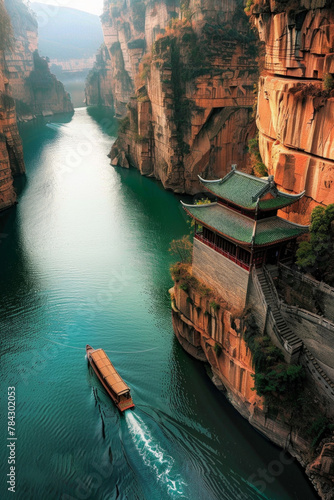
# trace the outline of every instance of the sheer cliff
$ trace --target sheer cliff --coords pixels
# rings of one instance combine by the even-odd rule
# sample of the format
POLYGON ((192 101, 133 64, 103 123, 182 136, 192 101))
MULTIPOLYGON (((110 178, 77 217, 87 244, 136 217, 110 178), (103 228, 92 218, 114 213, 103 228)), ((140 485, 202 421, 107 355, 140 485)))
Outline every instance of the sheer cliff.
POLYGON ((4 50, 9 46, 11 37, 10 20, 4 7, 3 0, 0 0, 0 211, 12 206, 16 200, 16 196, 13 184, 13 177, 18 174, 24 173, 25 169, 23 155, 22 145, 17 126, 15 104, 14 99, 8 95, 8 81, 6 74, 4 54, 4 50))
POLYGON ((260 76, 256 122, 259 130, 259 148, 264 162, 280 187, 289 192, 306 191, 306 196, 285 216, 298 222, 308 222, 311 211, 318 204, 327 205, 334 202, 334 193, 332 188, 334 167, 334 130, 333 126, 334 110, 334 8, 332 0, 251 0, 248 5, 252 23, 257 29, 265 48, 264 68, 260 76))
POLYGON ((240 168, 248 168, 247 140, 255 134, 252 106, 254 102, 254 85, 258 80, 256 36, 252 31, 243 9, 243 0, 235 0, 220 2, 206 0, 181 2, 159 1, 150 2, 129 0, 121 6, 106 0, 102 19, 105 47, 97 64, 104 65, 101 71, 95 71, 88 80, 86 92, 88 104, 103 104, 114 107, 116 116, 123 118, 120 125, 119 137, 111 153, 112 161, 126 166, 130 163, 138 168, 142 174, 149 175, 161 180, 165 188, 180 192, 197 193, 200 189, 196 175, 223 176, 230 168, 231 163, 237 163, 240 168))
POLYGON ((5 54, 6 70, 10 93, 16 101, 18 116, 32 117, 38 115, 48 115, 65 112, 74 112, 69 95, 65 90, 62 83, 50 72, 47 59, 40 57, 38 53, 38 41, 37 22, 32 12, 21 0, 5 0, 5 5, 12 21, 14 39, 12 47, 6 50, 5 54))

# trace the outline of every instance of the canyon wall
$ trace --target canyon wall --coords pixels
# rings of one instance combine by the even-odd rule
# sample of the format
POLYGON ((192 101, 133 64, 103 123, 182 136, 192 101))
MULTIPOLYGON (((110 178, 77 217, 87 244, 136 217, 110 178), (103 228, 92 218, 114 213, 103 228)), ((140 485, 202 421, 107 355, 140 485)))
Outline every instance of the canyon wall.
POLYGON ((104 44, 97 53, 93 68, 89 73, 86 80, 85 93, 86 106, 100 106, 102 105, 113 110, 114 108, 114 101, 112 91, 112 69, 111 60, 107 48, 104 44))
POLYGON ((230 170, 231 163, 237 163, 240 168, 250 168, 247 153, 248 138, 255 136, 255 127, 253 118, 254 86, 258 79, 256 37, 243 10, 243 0, 233 0, 222 2, 203 0, 196 2, 192 0, 180 3, 162 0, 151 2, 144 1, 136 2, 127 0, 121 8, 106 0, 102 21, 105 45, 110 56, 110 69, 107 61, 106 68, 87 83, 87 103, 110 105, 110 99, 105 89, 111 89, 116 116, 124 119, 120 122, 119 136, 111 153, 112 161, 136 166, 143 175, 153 176, 161 181, 165 188, 178 192, 195 193, 201 191, 196 174, 214 177, 221 176, 230 170))
POLYGON ((334 8, 332 0, 254 0, 250 7, 251 21, 258 31, 265 48, 264 67, 259 81, 257 115, 256 119, 259 132, 259 145, 262 158, 281 189, 294 193, 305 190, 306 194, 300 202, 287 209, 281 215, 297 222, 307 223, 312 209, 319 204, 327 205, 334 202, 334 192, 332 188, 334 169, 334 28, 334 8))
POLYGON ((37 50, 38 42, 37 22, 32 12, 21 0, 5 0, 5 5, 10 16, 13 28, 14 41, 11 47, 5 51, 6 74, 7 74, 9 91, 16 101, 18 115, 22 117, 31 118, 36 115, 43 116, 59 113, 74 112, 69 95, 65 90, 62 83, 50 72, 47 59, 40 57, 37 50))
POLYGON ((10 21, 4 7, 3 0, 0 0, 0 211, 12 206, 16 201, 16 195, 13 184, 13 177, 25 171, 22 145, 17 126, 15 104, 14 99, 8 95, 8 89, 9 83, 6 74, 6 67, 4 55, 4 51, 8 46, 10 42, 10 21))
MULTIPOLYGON (((216 292, 208 289, 205 283, 194 279, 191 268, 188 267, 189 276, 177 270, 177 264, 172 271, 175 284, 171 291, 173 328, 176 336, 183 348, 195 358, 209 364, 212 372, 212 380, 244 418, 261 433, 298 459, 321 497, 326 500, 332 500, 334 492, 333 484, 334 478, 334 437, 330 431, 317 441, 309 431, 316 420, 328 412, 328 400, 315 384, 311 375, 306 371, 306 378, 303 383, 304 394, 299 394, 299 398, 307 400, 293 420, 289 415, 292 407, 290 401, 283 404, 279 411, 273 411, 263 397, 260 397, 254 389, 255 366, 259 351, 252 352, 246 340, 248 333, 256 324, 249 321, 249 313, 235 308, 235 302, 227 304, 216 292)), ((268 347, 269 361, 273 362, 273 347, 268 347)), ((256 328, 256 338, 259 346, 263 340, 256 328)))

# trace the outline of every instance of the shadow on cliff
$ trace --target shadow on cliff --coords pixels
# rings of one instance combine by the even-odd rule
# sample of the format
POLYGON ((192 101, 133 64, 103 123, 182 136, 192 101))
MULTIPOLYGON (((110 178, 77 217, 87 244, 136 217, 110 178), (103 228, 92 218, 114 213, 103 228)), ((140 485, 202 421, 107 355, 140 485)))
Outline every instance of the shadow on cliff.
POLYGON ((102 132, 112 137, 116 138, 118 130, 118 122, 114 115, 114 111, 108 108, 101 106, 87 106, 87 113, 98 125, 102 132))

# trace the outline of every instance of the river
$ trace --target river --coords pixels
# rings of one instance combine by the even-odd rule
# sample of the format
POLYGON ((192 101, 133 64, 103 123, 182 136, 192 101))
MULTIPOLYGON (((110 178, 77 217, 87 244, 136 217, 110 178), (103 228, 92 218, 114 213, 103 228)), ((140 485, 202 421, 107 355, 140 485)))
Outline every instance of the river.
POLYGON ((190 230, 177 196, 164 190, 158 182, 141 176, 135 169, 125 170, 111 167, 107 157, 112 141, 100 121, 92 118, 85 108, 79 108, 71 120, 26 126, 22 131, 27 171, 26 177, 18 180, 19 204, 0 217, 1 441, 1 461, 0 494, 2 499, 13 498, 6 485, 8 469, 7 427, 4 416, 7 411, 7 387, 15 387, 16 405, 16 499, 166 500, 171 498, 195 500, 317 499, 298 464, 288 463, 279 450, 260 435, 236 412, 210 381, 205 366, 187 355, 174 337, 168 290, 172 284, 168 269, 174 258, 168 253, 169 242, 190 230), (86 363, 85 346, 88 342, 95 348, 103 347, 131 389, 136 408, 121 416, 86 363))

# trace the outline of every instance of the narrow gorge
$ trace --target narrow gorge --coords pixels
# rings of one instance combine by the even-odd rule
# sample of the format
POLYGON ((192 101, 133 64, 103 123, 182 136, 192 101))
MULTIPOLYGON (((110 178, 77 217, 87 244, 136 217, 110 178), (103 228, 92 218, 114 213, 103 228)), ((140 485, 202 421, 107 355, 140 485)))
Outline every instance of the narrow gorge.
POLYGON ((190 2, 127 2, 121 7, 106 1, 102 21, 105 45, 98 54, 96 66, 89 79, 86 90, 88 104, 102 104, 115 110, 115 115, 121 118, 118 138, 111 152, 112 162, 126 166, 131 163, 143 174, 160 179, 165 188, 176 192, 193 194, 199 191, 198 174, 206 174, 213 177, 223 176, 231 163, 237 163, 240 168, 251 169, 247 152, 248 139, 255 136, 255 122, 253 117, 254 87, 258 79, 257 50, 256 36, 243 10, 243 0, 235 0, 224 2, 190 2))
POLYGON ((13 206, 16 201, 16 195, 13 183, 14 177, 25 172, 22 144, 17 124, 18 121, 28 121, 38 118, 60 113, 73 113, 73 108, 69 94, 65 90, 63 84, 50 72, 47 59, 40 56, 38 52, 38 41, 37 22, 31 10, 22 0, 0 0, 0 16, 1 20, 0 31, 0 159, 1 163, 0 176, 0 211, 13 206))
MULTIPOLYGON (((102 18, 104 41, 86 85, 86 104, 108 107, 119 120, 119 133, 110 153, 111 165, 137 168, 141 174, 159 179, 167 190, 194 195, 215 189, 197 179, 229 179, 232 163, 241 171, 259 177, 268 175, 268 196, 291 199, 271 213, 284 227, 284 221, 307 225, 316 206, 327 206, 334 202, 333 180, 334 148, 334 10, 331 0, 289 0, 207 1, 159 2, 129 1, 121 5, 105 0, 102 18)), ((173 267, 172 311, 174 331, 180 343, 189 354, 210 365, 214 382, 226 395, 236 409, 259 431, 299 460, 322 499, 334 499, 334 438, 331 431, 334 412, 333 343, 331 339, 334 318, 329 305, 326 310, 316 304, 331 304, 333 289, 322 289, 322 283, 310 280, 305 296, 312 298, 311 314, 303 297, 297 301, 297 289, 305 290, 305 279, 278 260, 293 250, 284 243, 274 251, 259 252, 253 266, 237 244, 235 253, 212 232, 218 220, 194 216, 199 232, 195 234, 192 262, 173 267), (268 373, 271 366, 282 377, 277 387, 268 373), (293 400, 300 398, 300 411, 296 417, 293 400)), ((237 208, 233 201, 227 196, 227 206, 237 208)))

